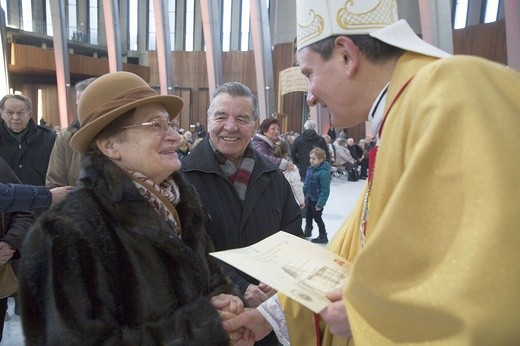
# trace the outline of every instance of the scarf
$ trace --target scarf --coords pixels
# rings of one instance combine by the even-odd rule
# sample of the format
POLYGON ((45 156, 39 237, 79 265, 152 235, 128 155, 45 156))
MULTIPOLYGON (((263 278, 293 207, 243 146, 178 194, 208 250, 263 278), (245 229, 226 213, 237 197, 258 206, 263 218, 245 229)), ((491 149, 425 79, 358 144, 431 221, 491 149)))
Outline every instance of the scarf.
POLYGON ((149 178, 138 172, 126 170, 130 176, 138 190, 141 194, 164 220, 170 227, 177 236, 181 237, 181 226, 179 217, 175 207, 180 201, 180 192, 178 187, 173 178, 169 177, 159 185, 158 185, 149 178))
POLYGON ((228 179, 233 185, 241 201, 245 201, 245 198, 249 181, 255 164, 253 148, 249 145, 243 153, 241 164, 237 169, 236 165, 231 160, 227 159, 224 155, 214 148, 213 149, 222 170, 228 179))

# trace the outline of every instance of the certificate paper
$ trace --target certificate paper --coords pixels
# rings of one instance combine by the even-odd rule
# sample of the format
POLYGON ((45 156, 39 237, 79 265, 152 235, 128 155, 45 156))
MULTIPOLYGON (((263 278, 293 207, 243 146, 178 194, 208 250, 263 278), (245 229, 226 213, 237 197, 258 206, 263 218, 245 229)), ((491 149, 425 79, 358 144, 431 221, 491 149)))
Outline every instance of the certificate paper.
POLYGON ((329 251, 323 247, 285 232, 281 231, 257 243, 247 247, 210 253, 213 256, 221 260, 281 292, 305 306, 317 314, 330 303, 324 294, 343 285, 349 269, 349 264, 347 260, 329 251))

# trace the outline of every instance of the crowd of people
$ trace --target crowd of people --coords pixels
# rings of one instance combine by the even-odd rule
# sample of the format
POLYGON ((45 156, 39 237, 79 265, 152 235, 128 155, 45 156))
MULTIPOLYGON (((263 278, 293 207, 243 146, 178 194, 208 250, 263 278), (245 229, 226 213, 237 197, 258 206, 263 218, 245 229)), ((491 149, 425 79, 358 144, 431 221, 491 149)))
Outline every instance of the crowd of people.
MULTIPOLYGON (((405 21, 397 19, 395 0, 380 1, 388 6, 373 6, 371 15, 342 17, 344 0, 298 0, 297 18, 301 28, 314 14, 323 20, 322 27, 297 32, 298 60, 303 74, 309 79, 308 106, 322 105, 330 111, 331 126, 323 136, 313 120, 305 121, 302 134, 281 134, 278 119, 269 117, 260 122, 258 101, 247 85, 230 81, 215 87, 203 126, 199 121, 189 132, 179 128, 175 118, 184 106, 181 97, 157 94, 143 79, 129 72, 114 72, 76 84, 77 120, 60 134, 33 121, 31 100, 22 95, 5 95, 0 101, 0 177, 1 207, 0 270, 14 269, 18 278, 17 304, 27 345, 55 344, 328 345, 355 343, 371 345, 402 343, 469 344, 518 344, 520 276, 515 274, 519 258, 520 194, 517 184, 520 166, 517 154, 520 102, 516 95, 520 74, 498 64, 474 57, 451 56, 419 39, 405 21), (311 240, 348 260, 353 267, 344 285, 326 295, 331 304, 317 314, 256 279, 208 255, 212 251, 247 247, 282 230, 302 238, 311 236, 314 222, 320 234, 311 240), (337 171, 345 172, 349 180, 367 179, 357 205, 331 240, 322 216, 337 171), (369 120, 373 135, 356 141, 335 129, 351 127, 369 120), (508 145, 498 151, 490 149, 499 134, 508 145)), ((0 314, 5 314, 9 292, 0 298, 0 314)))

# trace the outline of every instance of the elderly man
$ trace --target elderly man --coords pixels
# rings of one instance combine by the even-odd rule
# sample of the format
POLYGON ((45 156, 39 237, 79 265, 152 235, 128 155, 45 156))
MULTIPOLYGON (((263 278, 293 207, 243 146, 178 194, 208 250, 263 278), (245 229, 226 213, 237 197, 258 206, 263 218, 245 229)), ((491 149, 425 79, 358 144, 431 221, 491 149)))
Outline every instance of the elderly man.
POLYGON ((326 161, 330 162, 331 159, 325 139, 316 132, 317 124, 312 120, 307 120, 304 124, 304 130, 302 134, 295 139, 293 144, 291 147, 291 156, 298 169, 303 180, 305 176, 307 168, 310 166, 309 158, 309 154, 312 149, 316 147, 323 149, 326 153, 326 161))
MULTIPOLYGON (((212 97, 208 111, 208 135, 183 161, 183 171, 188 180, 195 186, 202 200, 205 216, 205 227, 217 250, 232 249, 251 245, 281 230, 302 237, 300 208, 295 200, 290 186, 281 171, 253 149, 251 145, 251 140, 259 124, 258 107, 257 100, 248 87, 236 82, 229 82, 217 87, 212 97)), ((273 292, 256 280, 228 267, 228 274, 239 288, 250 306, 256 306, 267 299, 273 292)), ((272 339, 262 340, 265 345, 278 344, 273 334, 272 339)))
MULTIPOLYGON (((64 186, 75 186, 78 179, 82 154, 73 150, 70 146, 70 142, 73 135, 79 130, 80 126, 79 121, 75 120, 72 124, 68 126, 66 130, 62 131, 58 134, 52 151, 50 155, 48 171, 46 177, 46 186, 49 188, 54 188, 64 186)), ((97 78, 93 77, 80 81, 75 85, 76 103, 78 103, 84 90, 97 78)))
MULTIPOLYGON (((479 58, 466 56, 453 57, 419 39, 404 20, 397 21, 396 0, 326 0, 322 1, 298 0, 298 56, 302 73, 309 78, 308 104, 327 106, 335 127, 350 127, 368 120, 380 140, 376 156, 371 158, 369 181, 357 206, 330 244, 330 249, 354 263, 344 288, 330 293, 331 304, 319 313, 323 323, 317 323, 310 311, 280 295, 290 342, 294 345, 315 345, 318 339, 322 345, 343 344, 352 336, 356 344, 371 345, 402 344, 518 344, 520 340, 520 298, 520 276, 515 269, 520 261, 520 218, 517 207, 520 203, 518 179, 520 175, 520 122, 519 73, 502 65, 479 58), (500 136, 508 145, 498 152, 490 145, 500 136), (438 145, 449 140, 450 146, 438 145)), ((259 315, 258 310, 249 310, 225 325, 230 329, 253 320, 259 315)), ((249 324, 258 338, 269 330, 264 319, 249 324)), ((271 324, 284 330, 285 324, 271 324)))
POLYGON ((56 135, 54 131, 44 126, 37 125, 31 117, 32 109, 32 103, 26 96, 14 94, 4 96, 0 101, 0 111, 2 119, 0 121, 0 156, 4 159, 19 178, 22 183, 41 186, 45 186, 45 179, 49 161, 50 154, 53 147, 56 135))

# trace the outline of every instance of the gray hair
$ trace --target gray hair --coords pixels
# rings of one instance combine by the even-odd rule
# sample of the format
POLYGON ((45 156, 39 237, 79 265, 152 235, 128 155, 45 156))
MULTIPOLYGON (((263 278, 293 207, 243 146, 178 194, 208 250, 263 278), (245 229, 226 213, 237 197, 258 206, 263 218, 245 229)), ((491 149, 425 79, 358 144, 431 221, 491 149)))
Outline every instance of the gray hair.
POLYGON ((254 120, 258 119, 259 115, 259 111, 258 102, 256 98, 250 89, 250 88, 243 84, 238 82, 228 82, 221 85, 217 86, 213 93, 210 101, 210 105, 207 112, 208 116, 213 116, 215 109, 215 103, 214 101, 217 96, 221 94, 228 94, 233 97, 246 97, 250 99, 252 109, 252 113, 254 120))
POLYGON ((74 88, 76 93, 84 91, 93 81, 97 79, 96 77, 92 77, 78 82, 76 83, 74 88))
POLYGON ((315 130, 317 126, 316 122, 315 122, 312 120, 307 120, 304 125, 304 129, 307 130, 315 130))
POLYGON ((25 96, 17 94, 8 94, 10 95, 5 95, 0 101, 0 109, 4 109, 5 102, 9 99, 16 99, 25 103, 26 110, 29 111, 32 109, 32 103, 30 99, 25 96))

